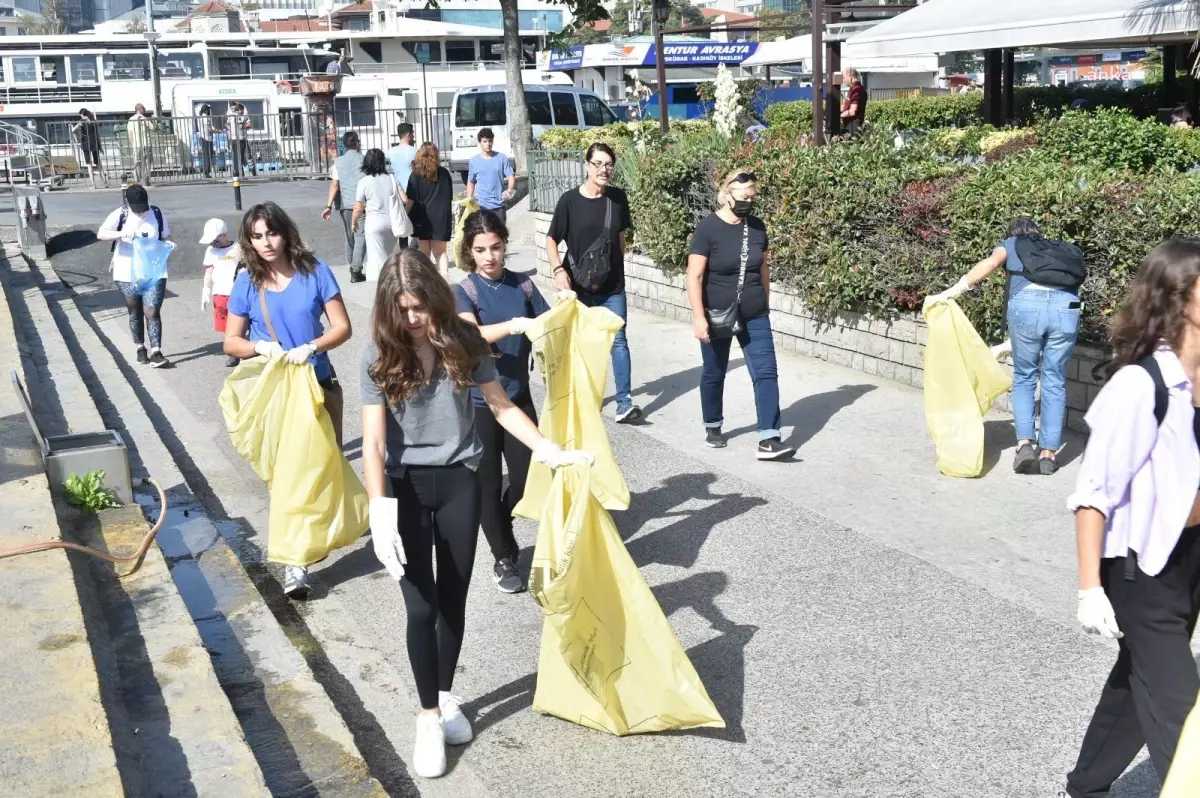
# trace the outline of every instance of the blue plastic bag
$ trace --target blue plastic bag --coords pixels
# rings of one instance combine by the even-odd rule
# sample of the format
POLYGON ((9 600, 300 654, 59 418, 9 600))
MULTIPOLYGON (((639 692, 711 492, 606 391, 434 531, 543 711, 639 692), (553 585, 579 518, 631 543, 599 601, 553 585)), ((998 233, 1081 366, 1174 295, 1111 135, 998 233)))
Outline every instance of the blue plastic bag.
POLYGON ((167 276, 167 261, 175 246, 172 242, 146 237, 135 237, 132 242, 133 252, 131 281, 138 292, 147 291, 153 284, 167 276))

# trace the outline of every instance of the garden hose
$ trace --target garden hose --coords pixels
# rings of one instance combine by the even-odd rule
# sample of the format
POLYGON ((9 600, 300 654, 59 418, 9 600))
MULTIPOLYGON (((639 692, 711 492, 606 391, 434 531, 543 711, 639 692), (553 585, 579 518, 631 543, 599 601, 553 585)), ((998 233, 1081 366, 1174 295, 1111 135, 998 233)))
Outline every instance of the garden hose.
POLYGON ((115 565, 129 563, 133 563, 133 568, 121 577, 129 576, 138 570, 147 551, 164 523, 167 509, 167 500, 165 492, 155 480, 147 479, 158 491, 161 507, 158 519, 148 533, 135 553, 126 557, 113 556, 78 544, 66 541, 51 541, 36 543, 9 549, 0 550, 0 559, 54 549, 65 549, 82 553, 105 560, 115 565))

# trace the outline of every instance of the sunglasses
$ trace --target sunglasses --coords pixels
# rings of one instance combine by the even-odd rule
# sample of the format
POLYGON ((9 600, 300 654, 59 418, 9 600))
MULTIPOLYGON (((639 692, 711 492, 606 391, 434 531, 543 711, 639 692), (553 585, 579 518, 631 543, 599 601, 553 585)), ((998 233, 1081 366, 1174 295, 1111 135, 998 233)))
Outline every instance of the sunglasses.
POLYGON ((730 185, 741 183, 757 182, 757 178, 755 172, 740 172, 732 178, 727 184, 730 185))

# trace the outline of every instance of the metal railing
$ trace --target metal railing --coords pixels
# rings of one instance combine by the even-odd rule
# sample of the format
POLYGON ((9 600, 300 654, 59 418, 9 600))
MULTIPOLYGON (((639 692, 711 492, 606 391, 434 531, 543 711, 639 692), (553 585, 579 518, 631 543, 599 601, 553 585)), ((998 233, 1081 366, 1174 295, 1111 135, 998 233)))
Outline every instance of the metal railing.
POLYGON ((274 114, 244 115, 241 126, 230 126, 226 116, 150 118, 143 122, 103 121, 80 125, 78 120, 46 123, 45 147, 55 176, 65 185, 81 185, 100 179, 135 180, 144 184, 189 182, 243 178, 286 179, 316 178, 328 176, 333 159, 343 152, 342 137, 352 131, 358 134, 363 153, 374 147, 387 151, 398 143, 396 128, 402 122, 413 124, 417 144, 431 140, 441 151, 443 161, 448 161, 450 144, 450 108, 416 108, 361 110, 350 108, 331 114, 312 114, 295 109, 284 109, 274 114))
MULTIPOLYGON (((427 64, 425 68, 426 72, 447 72, 493 70, 501 70, 505 67, 502 61, 468 61, 464 62, 444 62, 427 64)), ((419 72, 423 69, 419 63, 410 61, 403 62, 386 62, 374 64, 355 64, 354 69, 356 75, 391 73, 419 72)))
POLYGON ((0 166, 6 182, 33 185, 54 185, 56 181, 53 168, 53 157, 48 142, 38 134, 17 125, 0 120, 0 166))
POLYGON ((530 210, 535 212, 552 213, 563 193, 585 182, 584 150, 551 150, 534 148, 527 152, 527 164, 529 179, 530 210))

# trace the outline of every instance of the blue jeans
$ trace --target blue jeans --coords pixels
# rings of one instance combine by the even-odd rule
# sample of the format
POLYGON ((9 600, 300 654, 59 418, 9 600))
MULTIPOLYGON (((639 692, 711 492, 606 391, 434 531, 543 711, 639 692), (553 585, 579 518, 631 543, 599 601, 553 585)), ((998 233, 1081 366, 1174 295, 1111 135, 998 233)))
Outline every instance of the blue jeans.
MULTIPOLYGON (((765 315, 744 321, 744 329, 736 336, 754 387, 758 436, 760 441, 780 437, 780 413, 777 364, 769 315, 765 315)), ((703 363, 700 387, 703 420, 705 428, 720 428, 723 423, 723 389, 733 338, 722 338, 700 343, 703 363)))
POLYGON ((1017 440, 1035 440, 1040 448, 1055 451, 1061 446, 1066 410, 1066 371, 1078 334, 1080 310, 1077 296, 1064 291, 1024 288, 1009 300, 1008 319, 1014 367, 1012 401, 1017 440), (1041 420, 1039 433, 1035 435, 1035 396, 1039 375, 1041 380, 1041 420))
MULTIPOLYGON (((631 371, 631 361, 625 328, 623 325, 614 338, 611 356, 616 393, 616 411, 619 415, 629 410, 632 406, 631 371)), ((577 294, 577 299, 587 307, 603 307, 618 315, 623 322, 627 322, 627 298, 624 289, 612 294, 589 294, 581 292, 577 294)))

